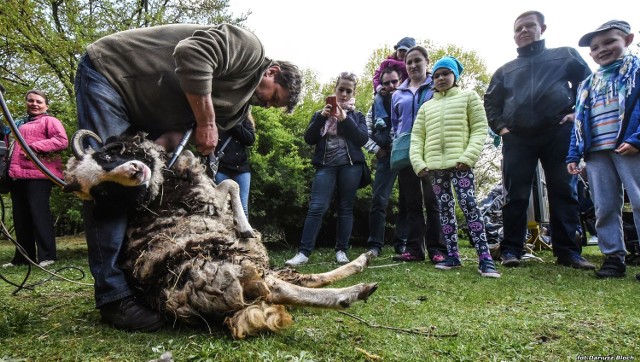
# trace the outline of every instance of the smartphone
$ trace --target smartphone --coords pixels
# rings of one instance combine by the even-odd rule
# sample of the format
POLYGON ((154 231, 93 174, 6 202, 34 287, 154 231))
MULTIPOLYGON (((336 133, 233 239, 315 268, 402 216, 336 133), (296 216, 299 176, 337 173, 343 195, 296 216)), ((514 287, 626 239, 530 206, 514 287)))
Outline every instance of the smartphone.
POLYGON ((327 96, 326 99, 326 104, 328 104, 332 106, 331 111, 331 115, 333 116, 337 116, 338 114, 337 101, 337 97, 334 95, 330 96, 327 96))

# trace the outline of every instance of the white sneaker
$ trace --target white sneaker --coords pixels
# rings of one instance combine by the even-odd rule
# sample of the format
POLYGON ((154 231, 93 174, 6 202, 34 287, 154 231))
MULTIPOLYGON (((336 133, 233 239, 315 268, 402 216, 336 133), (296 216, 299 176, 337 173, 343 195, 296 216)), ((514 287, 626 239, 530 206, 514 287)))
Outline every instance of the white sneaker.
POLYGON ((303 254, 304 253, 299 252, 292 258, 286 261, 285 260, 285 265, 290 266, 297 266, 305 264, 308 262, 309 258, 303 254))
POLYGON ((591 236, 587 243, 587 245, 596 245, 598 244, 598 240, 597 236, 591 236))
POLYGON ((337 251, 336 254, 336 262, 339 264, 344 264, 349 263, 349 260, 345 252, 343 251, 337 251))
POLYGON ((3 268, 7 268, 13 267, 17 266, 11 263, 6 263, 2 265, 3 268))
POLYGON ((38 265, 43 268, 51 265, 55 263, 54 262, 53 260, 43 260, 45 261, 41 261, 38 265))

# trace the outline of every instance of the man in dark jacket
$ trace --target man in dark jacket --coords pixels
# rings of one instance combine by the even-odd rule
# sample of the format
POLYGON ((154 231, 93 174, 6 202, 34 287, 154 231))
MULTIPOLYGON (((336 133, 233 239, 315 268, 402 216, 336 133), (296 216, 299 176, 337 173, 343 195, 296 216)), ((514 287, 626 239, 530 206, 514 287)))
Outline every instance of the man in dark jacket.
MULTIPOLYGON (((145 131, 151 138, 171 152, 187 130, 195 126, 194 139, 198 151, 208 156, 216 147, 218 142, 218 128, 223 131, 229 130, 248 116, 252 105, 267 107, 286 107, 291 111, 296 104, 301 90, 301 73, 295 65, 284 61, 274 61, 266 57, 264 48, 258 38, 248 30, 228 24, 215 26, 184 24, 174 24, 125 31, 106 36, 89 45, 76 73, 75 86, 79 128, 93 131, 104 140, 111 136, 117 136, 127 131, 145 131)), ((137 301, 118 260, 126 238, 127 215, 119 215, 104 219, 95 219, 92 202, 85 202, 83 211, 88 249, 89 266, 94 279, 95 299, 103 320, 119 329, 148 332, 160 328, 164 323, 162 316, 137 301)))
POLYGON ((573 111, 577 85, 591 73, 587 64, 575 49, 567 47, 549 49, 545 47, 545 41, 540 39, 546 28, 543 15, 536 11, 527 11, 516 18, 514 25, 514 38, 517 45, 518 57, 502 66, 494 74, 484 99, 484 104, 491 129, 503 138, 503 175, 506 192, 506 203, 503 208, 504 228, 504 239, 501 244, 502 264, 506 266, 519 266, 527 230, 527 209, 538 162, 543 166, 548 193, 553 250, 559 264, 581 269, 594 269, 595 267, 581 256, 581 246, 575 241, 576 229, 579 223, 579 210, 576 191, 576 177, 567 173, 564 161, 567 154, 574 117, 573 111))

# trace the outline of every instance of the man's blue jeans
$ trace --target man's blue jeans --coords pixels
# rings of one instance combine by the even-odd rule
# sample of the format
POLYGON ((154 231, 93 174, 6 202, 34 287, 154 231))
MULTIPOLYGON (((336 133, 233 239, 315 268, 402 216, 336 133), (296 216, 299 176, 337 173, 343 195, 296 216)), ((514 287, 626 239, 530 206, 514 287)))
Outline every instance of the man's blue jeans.
MULTIPOLYGON (((368 249, 376 249, 380 252, 384 244, 384 240, 386 219, 386 212, 389 201, 398 172, 390 169, 390 154, 381 158, 377 159, 374 182, 372 188, 372 194, 371 205, 369 215, 369 235, 367 243, 368 249)), ((395 231, 396 242, 401 240, 406 243, 407 235, 407 219, 405 201, 403 197, 399 197, 399 210, 396 222, 395 231)))
MULTIPOLYGON (((127 221, 126 215, 117 216, 107 220, 96 220, 93 211, 94 206, 92 202, 85 202, 83 208, 83 214, 88 250, 88 257, 89 265, 94 281, 94 290, 97 309, 108 303, 134 294, 128 285, 125 275, 118 265, 118 258, 125 244, 127 221)), ((121 97, 111 86, 105 77, 96 71, 86 54, 79 64, 74 85, 75 89, 78 114, 78 129, 87 129, 96 133, 104 140, 111 136, 117 136, 124 132, 129 126, 126 116, 126 108, 121 97)))
POLYGON ((338 216, 336 234, 336 251, 348 251, 353 224, 353 206, 363 170, 363 164, 347 165, 338 166, 320 166, 316 171, 312 186, 308 212, 304 225, 299 251, 308 257, 314 248, 316 240, 322 224, 322 220, 331 203, 333 192, 337 187, 337 212, 338 216))

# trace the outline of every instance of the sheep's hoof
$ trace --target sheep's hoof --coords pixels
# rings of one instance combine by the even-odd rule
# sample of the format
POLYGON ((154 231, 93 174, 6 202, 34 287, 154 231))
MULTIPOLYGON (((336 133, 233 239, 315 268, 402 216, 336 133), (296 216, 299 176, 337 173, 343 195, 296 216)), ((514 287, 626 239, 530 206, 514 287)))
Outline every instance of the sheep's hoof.
POLYGON ((366 302, 369 297, 376 291, 378 287, 378 283, 370 283, 372 284, 368 284, 364 285, 363 290, 359 293, 357 298, 358 300, 362 300, 366 302))
POLYGON ((246 239, 251 238, 255 238, 257 237, 256 233, 252 230, 246 230, 240 232, 241 237, 246 239))

